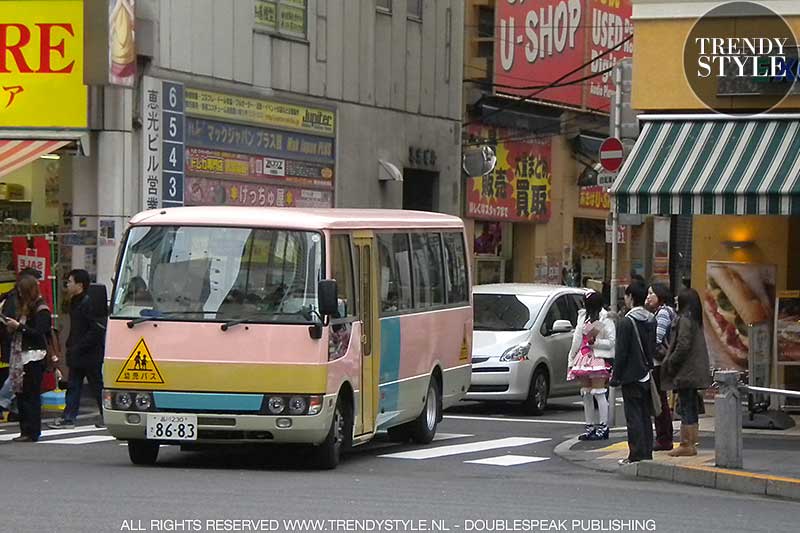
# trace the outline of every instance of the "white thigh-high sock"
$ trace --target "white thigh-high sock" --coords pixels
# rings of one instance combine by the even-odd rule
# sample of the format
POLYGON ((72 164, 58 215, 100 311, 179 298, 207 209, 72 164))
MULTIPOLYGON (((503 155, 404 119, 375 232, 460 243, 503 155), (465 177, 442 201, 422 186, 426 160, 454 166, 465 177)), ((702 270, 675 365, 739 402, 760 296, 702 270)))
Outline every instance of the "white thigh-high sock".
POLYGON ((609 412, 609 403, 606 397, 606 389, 591 389, 592 395, 597 402, 599 412, 599 416, 600 424, 606 426, 608 422, 609 412))
POLYGON ((583 401, 586 425, 597 425, 597 410, 595 407, 593 395, 590 388, 586 387, 580 389, 583 401))

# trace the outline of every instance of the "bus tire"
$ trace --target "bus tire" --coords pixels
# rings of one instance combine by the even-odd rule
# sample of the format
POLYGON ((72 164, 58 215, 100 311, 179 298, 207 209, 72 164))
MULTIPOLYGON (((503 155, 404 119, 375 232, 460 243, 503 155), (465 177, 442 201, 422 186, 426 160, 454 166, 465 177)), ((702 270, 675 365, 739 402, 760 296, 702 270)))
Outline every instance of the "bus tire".
POLYGON ((153 465, 156 463, 159 451, 159 443, 145 440, 130 440, 128 443, 128 451, 131 462, 136 465, 153 465))
POLYGON ((526 413, 537 416, 544 414, 547 404, 549 389, 549 381, 546 369, 542 365, 535 370, 531 381, 527 397, 523 403, 523 407, 526 413))
POLYGON ((334 469, 340 463, 342 454, 349 448, 352 441, 352 433, 353 425, 349 407, 340 396, 337 401, 334 413, 329 431, 324 441, 315 449, 316 461, 317 466, 322 469, 334 469))
POLYGON ((421 414, 411 423, 411 437, 414 442, 422 444, 427 444, 431 442, 435 436, 438 423, 441 418, 442 408, 442 404, 441 395, 437 381, 432 378, 429 383, 426 395, 425 404, 421 414))

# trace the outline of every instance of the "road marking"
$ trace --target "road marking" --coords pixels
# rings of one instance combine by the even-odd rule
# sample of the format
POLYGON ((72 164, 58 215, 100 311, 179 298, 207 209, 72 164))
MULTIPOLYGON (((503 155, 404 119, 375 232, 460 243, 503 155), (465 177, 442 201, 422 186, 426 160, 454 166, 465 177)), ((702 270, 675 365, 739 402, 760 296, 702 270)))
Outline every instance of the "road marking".
POLYGON ((537 462, 545 461, 549 459, 548 457, 525 456, 509 454, 510 455, 506 455, 477 460, 463 461, 466 463, 491 465, 496 466, 513 466, 537 462))
MULTIPOLYGON (((42 437, 88 432, 93 431, 104 431, 106 428, 98 428, 90 426, 86 426, 84 427, 77 427, 73 429, 55 429, 42 431, 40 435, 42 437)), ((18 433, 14 433, 12 434, 8 434, 0 435, 0 441, 9 441, 21 435, 18 433)))
POLYGON ((453 439, 470 437, 475 436, 470 434, 464 434, 442 433, 437 433, 432 441, 438 441, 449 440, 453 439))
POLYGON ((45 444, 70 444, 72 445, 89 444, 108 441, 116 439, 112 436, 94 435, 89 435, 87 436, 83 436, 64 439, 59 439, 44 441, 40 441, 45 444))
POLYGON ((462 416, 464 415, 446 415, 442 418, 447 419, 474 420, 483 421, 519 422, 532 423, 559 424, 584 426, 586 422, 580 421, 547 420, 543 419, 522 419, 516 418, 494 417, 462 416))
POLYGON ((378 457, 405 459, 413 459, 417 460, 442 457, 476 452, 504 448, 523 446, 551 440, 548 438, 533 438, 509 437, 507 438, 476 442, 456 445, 443 446, 432 448, 421 449, 391 454, 379 455, 378 457))

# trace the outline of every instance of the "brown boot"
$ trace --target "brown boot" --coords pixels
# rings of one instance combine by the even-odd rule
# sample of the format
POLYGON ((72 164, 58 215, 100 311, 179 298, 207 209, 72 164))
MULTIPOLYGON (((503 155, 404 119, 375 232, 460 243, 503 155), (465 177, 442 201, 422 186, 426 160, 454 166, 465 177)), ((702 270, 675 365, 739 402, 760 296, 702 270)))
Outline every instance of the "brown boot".
POLYGON ((695 445, 695 441, 697 434, 697 425, 691 425, 681 424, 680 433, 680 446, 668 453, 669 456, 674 457, 684 457, 697 455, 697 451, 695 445))

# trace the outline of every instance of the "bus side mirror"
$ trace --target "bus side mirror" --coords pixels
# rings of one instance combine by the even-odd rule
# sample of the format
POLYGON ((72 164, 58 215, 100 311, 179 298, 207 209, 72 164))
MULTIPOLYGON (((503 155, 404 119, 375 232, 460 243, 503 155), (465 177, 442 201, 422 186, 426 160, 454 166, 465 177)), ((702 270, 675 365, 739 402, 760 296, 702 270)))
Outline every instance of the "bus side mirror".
POLYGON ((318 281, 318 305, 320 314, 324 317, 334 316, 338 311, 337 286, 337 282, 332 279, 327 279, 318 281))

